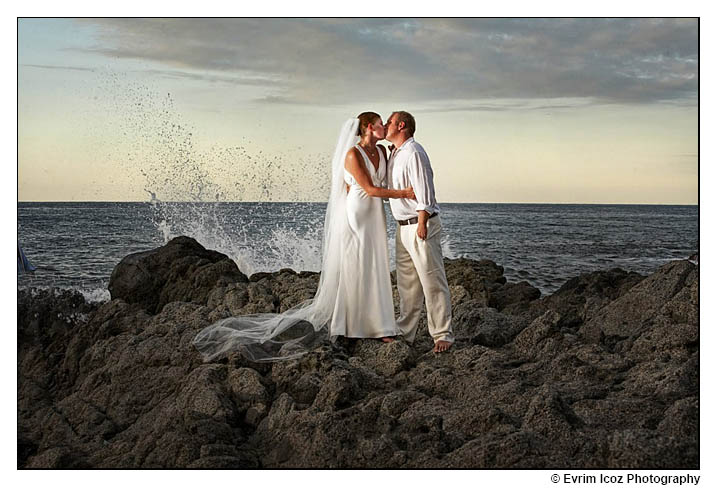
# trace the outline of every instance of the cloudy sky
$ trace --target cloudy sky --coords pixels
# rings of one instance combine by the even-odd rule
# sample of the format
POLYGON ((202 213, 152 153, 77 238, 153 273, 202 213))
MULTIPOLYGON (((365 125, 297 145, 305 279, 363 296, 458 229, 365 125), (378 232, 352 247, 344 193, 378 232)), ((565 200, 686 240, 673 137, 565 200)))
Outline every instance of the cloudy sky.
POLYGON ((152 197, 177 200, 324 200, 330 156, 342 121, 367 109, 387 116, 397 108, 415 113, 418 138, 431 157, 440 202, 698 203, 698 27, 696 19, 20 19, 18 25, 18 62, 19 200, 120 200, 145 201, 152 197))

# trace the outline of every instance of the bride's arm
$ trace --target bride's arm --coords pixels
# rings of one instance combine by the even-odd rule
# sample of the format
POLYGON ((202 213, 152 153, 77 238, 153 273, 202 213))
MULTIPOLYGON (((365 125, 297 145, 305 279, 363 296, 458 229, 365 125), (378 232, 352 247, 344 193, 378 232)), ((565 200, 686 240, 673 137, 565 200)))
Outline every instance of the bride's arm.
POLYGON ((367 169, 356 148, 352 148, 347 154, 345 161, 345 167, 369 196, 383 198, 414 198, 414 193, 412 188, 399 190, 387 189, 381 187, 377 187, 373 185, 367 169))

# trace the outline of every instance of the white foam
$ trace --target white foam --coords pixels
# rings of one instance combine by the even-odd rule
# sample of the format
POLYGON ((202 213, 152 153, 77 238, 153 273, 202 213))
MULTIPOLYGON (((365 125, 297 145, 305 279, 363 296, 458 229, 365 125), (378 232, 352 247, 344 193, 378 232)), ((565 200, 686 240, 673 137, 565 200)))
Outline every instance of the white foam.
POLYGON ((110 301, 111 298, 109 290, 105 288, 96 288, 92 289, 77 289, 83 296, 88 303, 104 303, 110 301))
POLYGON ((158 204, 155 208, 157 213, 156 226, 165 243, 177 236, 184 235, 192 237, 206 248, 222 252, 235 261, 241 271, 248 275, 262 271, 275 271, 282 268, 290 268, 296 270, 318 271, 321 267, 321 226, 317 223, 308 226, 308 230, 302 232, 284 225, 276 225, 268 235, 266 230, 253 232, 246 223, 236 223, 229 220, 232 214, 241 213, 229 208, 218 208, 218 204, 158 204))
MULTIPOLYGON (((98 73, 100 90, 95 96, 97 109, 106 109, 122 115, 113 121, 130 145, 110 158, 124 163, 127 175, 141 176, 153 213, 152 222, 164 244, 178 235, 190 236, 208 249, 217 250, 231 257, 245 274, 286 268, 318 271, 321 265, 321 220, 304 231, 293 230, 286 226, 278 226, 269 232, 266 225, 274 216, 242 214, 240 221, 232 220, 232 211, 218 202, 223 201, 271 200, 277 197, 287 200, 297 200, 304 195, 327 196, 330 177, 330 154, 310 154, 300 148, 280 154, 257 147, 243 137, 230 146, 202 146, 194 135, 195 129, 176 107, 170 94, 139 83, 126 75, 108 70, 98 73), (262 219, 264 225, 252 225, 252 217, 262 219), (193 202, 188 204, 177 204, 168 202, 193 202)), ((280 215, 295 222, 305 218, 298 207, 288 211, 291 215, 280 215)))
POLYGON ((455 259, 459 257, 452 249, 453 243, 450 236, 447 234, 442 235, 441 244, 442 254, 444 258, 455 259))
POLYGON ((50 291, 54 297, 61 297, 67 290, 79 292, 88 303, 103 303, 107 302, 111 299, 110 292, 105 288, 65 288, 53 286, 35 286, 26 289, 32 298, 36 298, 45 292, 50 291))

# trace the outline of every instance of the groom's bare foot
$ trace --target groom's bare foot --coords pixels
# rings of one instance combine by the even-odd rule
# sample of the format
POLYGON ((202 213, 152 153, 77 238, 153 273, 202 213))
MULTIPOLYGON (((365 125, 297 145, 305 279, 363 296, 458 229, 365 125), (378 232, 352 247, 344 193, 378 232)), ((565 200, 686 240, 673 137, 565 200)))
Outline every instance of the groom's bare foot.
POLYGON ((432 351, 435 353, 439 352, 444 352, 448 350, 452 345, 452 342, 440 340, 436 342, 432 351))
POLYGON ((387 337, 383 337, 382 336, 381 341, 385 343, 390 343, 395 341, 395 338, 393 337, 388 336, 387 337))

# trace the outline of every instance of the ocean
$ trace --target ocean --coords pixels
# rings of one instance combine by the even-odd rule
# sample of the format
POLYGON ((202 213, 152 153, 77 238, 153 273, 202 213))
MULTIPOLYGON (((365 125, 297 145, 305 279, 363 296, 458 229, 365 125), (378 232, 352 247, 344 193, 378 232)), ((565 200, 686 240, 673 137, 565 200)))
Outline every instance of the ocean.
MULTIPOLYGON (((149 203, 102 202, 40 203, 19 202, 18 207, 18 242, 36 271, 18 275, 18 288, 63 288, 79 290, 90 302, 109 301, 108 282, 114 266, 126 255, 155 248, 180 235, 193 237, 204 246, 228 254, 245 274, 286 269, 319 271, 321 261, 321 241, 325 203, 149 203)), ((485 204, 462 204, 442 203, 442 247, 446 258, 491 259, 503 267, 508 281, 527 281, 546 294, 552 293, 570 278, 587 272, 618 267, 643 274, 649 274, 668 261, 687 258, 698 251, 698 206, 668 205, 485 204)), ((392 269, 395 228, 389 209, 386 205, 392 269)))

